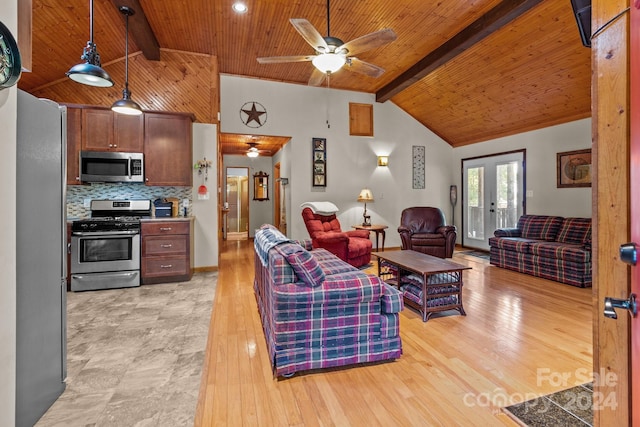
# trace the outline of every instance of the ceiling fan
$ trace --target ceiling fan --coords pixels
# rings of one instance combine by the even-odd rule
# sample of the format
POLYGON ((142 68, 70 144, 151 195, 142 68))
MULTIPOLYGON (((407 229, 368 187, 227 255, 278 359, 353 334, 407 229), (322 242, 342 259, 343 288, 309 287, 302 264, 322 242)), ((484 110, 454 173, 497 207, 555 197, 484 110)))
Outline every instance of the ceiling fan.
POLYGON ((271 154, 269 150, 259 150, 256 146, 259 144, 256 142, 246 142, 246 143, 249 147, 249 148, 245 154, 249 157, 255 158, 253 157, 258 157, 260 153, 267 153, 271 154))
POLYGON ((330 0, 327 0, 327 36, 323 37, 307 19, 289 19, 292 25, 315 51, 315 55, 264 57, 256 58, 260 64, 300 62, 312 62, 315 67, 309 81, 309 85, 316 86, 322 84, 326 77, 339 70, 346 64, 353 71, 372 77, 378 77, 383 74, 385 70, 378 66, 360 60, 353 55, 382 46, 395 40, 397 36, 393 30, 389 28, 370 33, 345 43, 338 38, 330 36, 330 0))

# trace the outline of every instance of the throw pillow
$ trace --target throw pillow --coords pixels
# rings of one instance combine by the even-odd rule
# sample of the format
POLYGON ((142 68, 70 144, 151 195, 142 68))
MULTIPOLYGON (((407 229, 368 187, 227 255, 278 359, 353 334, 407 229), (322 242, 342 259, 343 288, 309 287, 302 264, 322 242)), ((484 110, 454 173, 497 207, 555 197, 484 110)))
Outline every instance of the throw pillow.
POLYGON ((317 261, 309 251, 304 250, 286 255, 286 258, 300 280, 308 286, 313 287, 320 285, 324 281, 325 276, 317 261))

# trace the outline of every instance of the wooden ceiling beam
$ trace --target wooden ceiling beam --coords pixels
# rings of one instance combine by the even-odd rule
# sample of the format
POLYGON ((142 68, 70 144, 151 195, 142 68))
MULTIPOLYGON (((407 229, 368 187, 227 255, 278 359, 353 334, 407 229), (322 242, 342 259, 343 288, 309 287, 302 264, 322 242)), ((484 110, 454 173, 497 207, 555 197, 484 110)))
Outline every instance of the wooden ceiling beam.
POLYGON ((156 61, 160 60, 160 47, 155 35, 138 0, 111 0, 118 11, 121 6, 127 6, 135 12, 129 19, 129 27, 131 35, 137 45, 141 50, 144 56, 148 60, 152 60, 156 61))
POLYGON ((446 42, 420 60, 376 93, 376 101, 385 102, 415 83, 491 34, 530 10, 542 2, 542 0, 503 0, 502 2, 486 13, 446 42))

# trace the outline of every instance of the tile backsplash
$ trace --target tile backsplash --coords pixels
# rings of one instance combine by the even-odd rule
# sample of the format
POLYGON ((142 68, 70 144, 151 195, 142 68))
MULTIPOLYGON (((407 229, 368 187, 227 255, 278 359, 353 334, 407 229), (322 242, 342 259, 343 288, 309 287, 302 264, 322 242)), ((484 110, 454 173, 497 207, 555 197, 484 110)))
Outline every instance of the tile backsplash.
POLYGON ((192 202, 192 187, 147 186, 143 185, 131 184, 94 183, 87 185, 71 185, 67 186, 67 218, 84 218, 90 216, 90 209, 84 207, 84 199, 148 199, 153 202, 155 199, 162 198, 174 197, 180 200, 189 199, 189 206, 187 214, 191 216, 192 202))

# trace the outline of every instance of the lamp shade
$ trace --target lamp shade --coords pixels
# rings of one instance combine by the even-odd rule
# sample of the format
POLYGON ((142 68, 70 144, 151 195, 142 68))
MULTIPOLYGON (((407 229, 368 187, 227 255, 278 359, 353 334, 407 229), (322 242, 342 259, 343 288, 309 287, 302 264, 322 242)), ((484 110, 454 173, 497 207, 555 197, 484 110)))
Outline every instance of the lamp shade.
POLYGON ((120 114, 131 115, 141 115, 142 111, 139 105, 134 101, 130 99, 130 93, 126 88, 123 92, 123 98, 118 100, 112 104, 111 109, 115 112, 120 114))
POLYGON ((314 57, 312 61, 313 65, 320 71, 324 73, 333 73, 339 70, 346 62, 346 57, 343 55, 332 53, 323 53, 325 54, 320 54, 314 57))
POLYGON ((99 66, 92 64, 89 61, 73 66, 66 74, 70 79, 79 83, 91 86, 100 87, 110 87, 114 85, 113 81, 106 71, 99 66))
POLYGON ((360 202, 365 202, 365 203, 374 201, 373 195, 370 189, 366 188, 362 189, 358 197, 357 201, 360 202))

